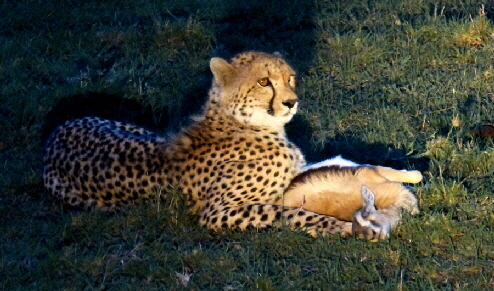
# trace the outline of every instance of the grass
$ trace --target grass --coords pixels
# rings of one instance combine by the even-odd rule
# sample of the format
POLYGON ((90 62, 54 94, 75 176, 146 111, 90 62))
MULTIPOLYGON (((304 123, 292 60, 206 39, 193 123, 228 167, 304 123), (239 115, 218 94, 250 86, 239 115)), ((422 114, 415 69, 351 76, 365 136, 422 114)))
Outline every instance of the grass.
POLYGON ((468 0, 284 1, 282 6, 274 2, 214 1, 48 1, 23 0, 0 3, 0 197, 0 288, 4 290, 434 290, 486 290, 494 288, 494 187, 491 179, 494 171, 494 140, 474 138, 468 133, 472 126, 491 119, 494 112, 494 7, 490 1, 468 0), (87 115, 95 115, 138 123, 162 134, 179 129, 203 105, 211 77, 207 64, 211 56, 228 57, 246 49, 283 52, 299 71, 300 114, 287 128, 290 136, 313 162, 339 154, 358 162, 419 169, 424 173, 425 181, 413 189, 420 198, 421 215, 406 218, 387 241, 372 243, 335 236, 315 238, 285 229, 258 231, 212 233, 198 226, 195 217, 188 217, 179 193, 169 190, 160 198, 115 214, 66 209, 45 194, 40 175, 42 142, 48 132, 65 119, 87 115))

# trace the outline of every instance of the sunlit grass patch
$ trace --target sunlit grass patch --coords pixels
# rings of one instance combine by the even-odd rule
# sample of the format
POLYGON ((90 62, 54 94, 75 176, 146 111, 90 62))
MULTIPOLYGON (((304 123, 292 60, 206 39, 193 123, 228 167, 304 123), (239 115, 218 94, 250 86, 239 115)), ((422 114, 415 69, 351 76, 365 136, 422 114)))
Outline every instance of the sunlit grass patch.
POLYGON ((427 151, 424 155, 428 157, 432 160, 431 165, 442 175, 450 176, 464 179, 467 178, 481 178, 491 176, 494 170, 494 154, 492 147, 482 148, 473 141, 469 142, 461 140, 457 140, 456 145, 454 140, 450 138, 438 137, 427 142, 427 151))
POLYGON ((455 42, 458 47, 483 47, 487 45, 492 46, 494 39, 494 27, 490 21, 486 17, 485 13, 482 9, 479 15, 469 21, 454 32, 454 38, 455 42))

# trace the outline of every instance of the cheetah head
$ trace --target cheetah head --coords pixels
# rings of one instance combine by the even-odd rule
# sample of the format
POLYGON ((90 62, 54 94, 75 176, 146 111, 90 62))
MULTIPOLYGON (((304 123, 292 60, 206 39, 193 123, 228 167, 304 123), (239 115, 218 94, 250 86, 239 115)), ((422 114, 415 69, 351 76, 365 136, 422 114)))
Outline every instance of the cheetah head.
POLYGON ((238 55, 229 62, 220 58, 211 58, 210 67, 214 76, 213 87, 217 88, 219 93, 215 102, 219 103, 220 107, 226 110, 226 114, 231 115, 240 123, 257 126, 279 129, 289 122, 297 110, 298 100, 295 91, 295 72, 278 53, 270 54, 255 52, 246 52, 238 55))

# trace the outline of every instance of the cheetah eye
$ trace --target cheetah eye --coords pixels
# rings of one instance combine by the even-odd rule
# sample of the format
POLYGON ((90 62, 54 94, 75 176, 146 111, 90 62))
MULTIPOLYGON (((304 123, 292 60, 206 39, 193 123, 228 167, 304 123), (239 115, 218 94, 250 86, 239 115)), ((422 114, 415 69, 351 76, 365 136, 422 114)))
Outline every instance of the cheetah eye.
POLYGON ((269 79, 270 78, 265 77, 267 78, 263 78, 259 80, 258 79, 258 84, 263 87, 270 85, 271 83, 269 79))
POLYGON ((289 82, 290 87, 295 88, 296 82, 296 76, 292 75, 289 78, 288 84, 289 82))

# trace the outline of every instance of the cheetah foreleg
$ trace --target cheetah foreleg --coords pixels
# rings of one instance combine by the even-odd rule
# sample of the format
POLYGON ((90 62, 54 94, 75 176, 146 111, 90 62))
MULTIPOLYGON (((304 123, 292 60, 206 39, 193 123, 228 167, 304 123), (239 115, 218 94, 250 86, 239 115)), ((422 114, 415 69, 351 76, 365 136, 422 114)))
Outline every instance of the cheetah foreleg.
POLYGON ((280 227, 284 224, 288 225, 292 229, 300 229, 314 236, 328 234, 342 233, 347 235, 352 233, 352 223, 329 216, 318 214, 304 209, 279 205, 272 205, 252 204, 254 205, 230 206, 217 206, 213 208, 204 208, 201 214, 200 224, 206 226, 213 231, 228 228, 244 230, 249 227, 264 228, 273 226, 280 227))

